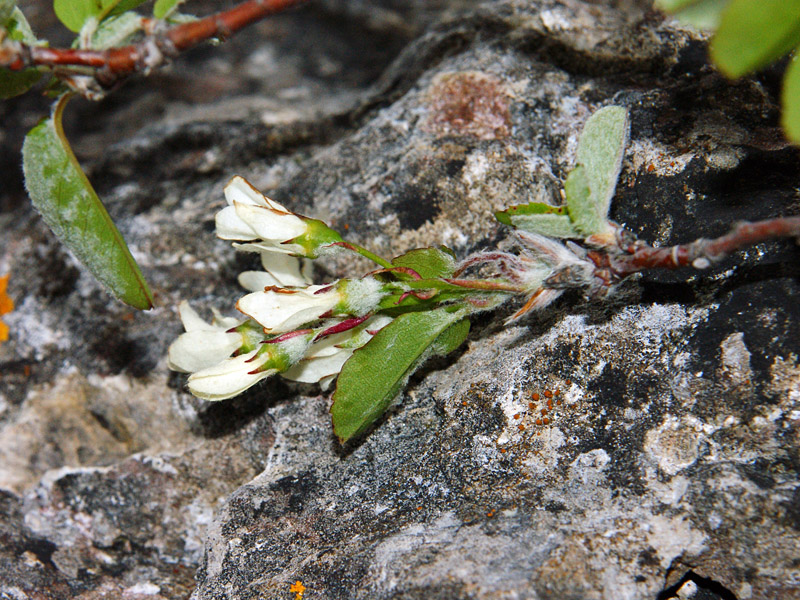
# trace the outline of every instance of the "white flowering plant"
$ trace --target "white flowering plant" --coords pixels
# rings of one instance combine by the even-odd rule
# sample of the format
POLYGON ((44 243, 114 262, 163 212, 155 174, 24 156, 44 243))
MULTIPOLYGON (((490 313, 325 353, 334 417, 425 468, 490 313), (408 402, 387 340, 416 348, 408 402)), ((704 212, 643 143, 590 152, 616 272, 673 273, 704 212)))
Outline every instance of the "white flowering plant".
POLYGON ((238 279, 248 293, 235 303, 241 318, 226 318, 215 312, 212 323, 205 323, 185 301, 178 309, 186 331, 169 348, 169 368, 189 373, 188 388, 196 396, 209 400, 229 399, 274 374, 299 382, 318 383, 325 389, 337 379, 331 410, 334 432, 343 443, 364 433, 384 412, 418 366, 429 356, 449 354, 466 340, 472 314, 495 309, 515 297, 525 300, 509 321, 549 304, 567 289, 582 289, 588 298, 603 298, 625 277, 648 268, 707 267, 741 247, 766 239, 800 236, 800 216, 737 224, 731 233, 713 240, 701 239, 689 244, 665 248, 650 247, 607 218, 628 137, 627 110, 611 105, 594 113, 586 124, 577 145, 577 163, 564 182, 564 206, 535 202, 511 207, 495 214, 500 222, 513 228, 520 252, 485 251, 458 260, 446 246, 416 249, 388 261, 349 241, 321 221, 298 215, 262 194, 241 177, 234 177, 224 190, 228 205, 216 215, 217 236, 233 242, 237 250, 259 253, 264 271, 244 271, 238 279), (378 267, 364 275, 314 285, 310 277, 309 260, 339 252, 354 252, 374 261, 378 267), (474 276, 478 266, 491 275, 474 276))

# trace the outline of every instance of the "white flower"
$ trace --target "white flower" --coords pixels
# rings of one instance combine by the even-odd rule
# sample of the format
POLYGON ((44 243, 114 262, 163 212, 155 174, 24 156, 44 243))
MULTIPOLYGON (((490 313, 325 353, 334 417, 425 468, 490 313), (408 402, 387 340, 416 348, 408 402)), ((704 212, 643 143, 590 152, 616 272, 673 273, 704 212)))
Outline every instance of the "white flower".
POLYGON ((225 188, 225 196, 229 206, 218 212, 215 219, 218 238, 230 240, 245 241, 265 240, 272 243, 277 251, 289 253, 294 252, 290 244, 284 246, 282 243, 305 233, 307 228, 305 221, 278 203, 273 201, 262 194, 241 177, 235 176, 225 188))
POLYGON ((263 352, 259 355, 260 348, 246 354, 223 360, 219 363, 194 373, 188 378, 188 386, 191 393, 200 398, 208 400, 221 400, 240 394, 260 381, 279 371, 275 368, 260 370, 272 357, 269 353, 263 352))
POLYGON ((288 289, 273 287, 246 295, 237 302, 237 309, 254 319, 264 327, 265 332, 272 334, 284 333, 295 330, 310 322, 316 320, 339 305, 344 300, 344 295, 334 283, 327 285, 315 285, 302 289, 288 289))
POLYGON ((179 311, 186 333, 182 334, 170 346, 168 352, 168 367, 174 371, 191 372, 198 371, 214 365, 227 358, 244 344, 243 334, 236 332, 228 332, 231 328, 241 325, 243 321, 231 318, 226 318, 216 315, 211 324, 204 322, 185 300, 179 304, 179 311))
POLYGON ((282 253, 313 258, 317 257, 322 253, 340 249, 335 244, 342 242, 341 236, 321 221, 295 214, 280 204, 264 196, 243 178, 236 176, 228 184, 225 189, 226 199, 229 205, 217 213, 215 220, 218 238, 247 243, 234 245, 240 250, 261 252, 282 253))
POLYGON ((261 259, 264 271, 246 271, 241 273, 238 278, 240 285, 249 291, 256 292, 272 286, 283 287, 302 287, 311 283, 310 275, 312 263, 307 259, 300 259, 296 257, 284 254, 261 252, 261 259))
POLYGON ((352 355, 355 350, 361 347, 372 338, 375 333, 391 322, 393 318, 383 315, 378 315, 371 318, 357 328, 328 336, 310 346, 301 360, 291 368, 281 374, 282 377, 295 381, 310 383, 319 382, 323 389, 327 387, 341 370, 344 364, 352 355))

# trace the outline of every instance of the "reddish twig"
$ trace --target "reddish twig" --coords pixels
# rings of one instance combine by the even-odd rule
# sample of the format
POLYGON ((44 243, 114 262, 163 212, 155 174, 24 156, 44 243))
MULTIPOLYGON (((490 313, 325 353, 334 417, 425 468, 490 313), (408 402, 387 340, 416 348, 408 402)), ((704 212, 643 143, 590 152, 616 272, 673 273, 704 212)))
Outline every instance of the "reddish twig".
MULTIPOLYGON (((14 71, 32 67, 69 67, 94 70, 93 79, 105 89, 133 74, 140 72, 147 73, 182 52, 212 38, 224 38, 269 15, 282 11, 307 0, 250 0, 230 9, 202 19, 163 30, 151 23, 147 28, 153 31, 136 44, 103 50, 52 48, 41 46, 31 46, 17 41, 3 40, 0 46, 0 66, 14 71)), ((73 72, 63 76, 69 82, 73 72)), ((90 95, 83 89, 78 89, 85 95, 90 95)))
POLYGON ((673 269, 690 266, 699 269, 705 269, 736 251, 761 242, 788 237, 800 238, 800 216, 778 218, 754 222, 741 222, 735 225, 729 233, 716 239, 698 239, 692 243, 662 248, 655 248, 637 240, 621 248, 622 252, 610 253, 599 250, 591 250, 586 256, 601 270, 609 274, 610 284, 632 274, 646 269, 661 268, 673 269))

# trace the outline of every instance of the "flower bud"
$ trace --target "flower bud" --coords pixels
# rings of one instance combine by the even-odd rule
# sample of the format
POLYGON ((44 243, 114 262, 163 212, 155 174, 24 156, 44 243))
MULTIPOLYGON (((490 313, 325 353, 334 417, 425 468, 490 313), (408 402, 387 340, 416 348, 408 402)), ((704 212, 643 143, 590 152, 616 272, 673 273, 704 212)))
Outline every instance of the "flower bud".
POLYGON ((225 189, 225 195, 229 206, 218 212, 215 219, 217 234, 221 239, 247 242, 236 246, 240 249, 246 251, 275 252, 315 258, 336 243, 342 241, 341 235, 321 221, 295 214, 280 204, 264 196, 243 178, 236 176, 228 184, 225 189))

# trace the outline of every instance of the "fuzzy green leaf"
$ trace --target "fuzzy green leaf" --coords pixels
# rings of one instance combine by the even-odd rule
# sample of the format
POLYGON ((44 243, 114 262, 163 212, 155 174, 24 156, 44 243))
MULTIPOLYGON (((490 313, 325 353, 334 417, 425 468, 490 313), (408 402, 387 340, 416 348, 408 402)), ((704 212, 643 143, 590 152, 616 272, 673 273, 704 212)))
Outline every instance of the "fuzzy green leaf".
POLYGON ((79 32, 87 19, 93 16, 97 16, 102 10, 102 4, 100 0, 54 0, 53 7, 57 18, 69 29, 74 32, 79 32))
POLYGON ((138 309, 153 308, 152 296, 137 265, 123 239, 79 165, 63 133, 62 114, 69 97, 65 95, 58 100, 51 117, 43 121, 27 134, 22 151, 25 182, 32 201, 46 222, 56 235, 94 275, 100 281, 120 300, 138 309))
POLYGON ((561 206, 557 207, 537 202, 513 206, 503 211, 496 212, 495 217, 502 223, 525 231, 558 238, 581 238, 580 233, 575 228, 566 211, 566 207, 561 206))
POLYGON ((718 26, 722 12, 730 0, 656 0, 655 7, 672 14, 679 20, 692 26, 698 29, 714 29, 718 26))
POLYGON ((100 20, 108 16, 118 15, 135 8, 147 0, 54 0, 53 5, 55 14, 64 25, 73 32, 79 32, 89 18, 94 16, 100 20))
POLYGON ((451 351, 464 341, 470 324, 464 318, 467 310, 447 307, 429 311, 409 313, 400 316, 378 332, 365 346, 355 352, 345 364, 338 378, 331 411, 334 431, 343 444, 367 430, 384 412, 418 366, 431 354, 441 354, 451 351))
POLYGON ((782 115, 782 123, 787 136, 793 143, 800 145, 800 54, 795 54, 786 71, 783 84, 782 97, 783 110, 782 115))
MULTIPOLYGON (((36 45, 41 43, 34 35, 23 13, 11 3, 3 3, 0 7, 0 23, 6 30, 8 37, 13 40, 22 41, 30 45, 36 45), (11 5, 11 9, 7 10, 9 4, 11 5), (8 13, 6 17, 1 16, 8 13)), ((10 71, 0 68, 0 99, 10 98, 22 94, 32 87, 41 77, 42 73, 35 68, 31 68, 20 71, 10 71)))
POLYGON ((763 67, 788 53, 800 43, 800 0, 731 0, 727 8, 723 11, 718 29, 710 45, 711 56, 718 67, 726 76, 733 78, 739 77, 763 67))
POLYGON ((578 165, 575 169, 570 172, 565 182, 564 187, 568 205, 570 218, 576 230, 586 237, 604 230, 608 224, 605 215, 598 214, 591 192, 585 169, 582 165, 578 165))
POLYGON ((143 17, 133 12, 126 12, 124 13, 104 20, 97 28, 93 35, 91 44, 93 49, 106 49, 126 45, 142 29, 143 17))
POLYGON ((153 10, 153 14, 155 18, 162 19, 169 15, 174 10, 177 5, 181 4, 185 0, 156 0, 153 10))
POLYGON ((590 200, 587 204, 581 199, 570 199, 567 189, 567 203, 571 217, 583 235, 602 233, 608 229, 607 215, 616 186, 627 141, 629 127, 626 108, 616 106, 609 106, 596 111, 587 121, 579 139, 576 157, 577 165, 582 166, 585 171, 584 175, 590 191, 590 200))
POLYGON ((455 260, 452 251, 448 248, 442 246, 438 248, 433 247, 416 249, 395 258, 391 261, 395 266, 409 268, 415 270, 421 277, 426 279, 430 278, 447 277, 451 277, 455 266, 455 260))

